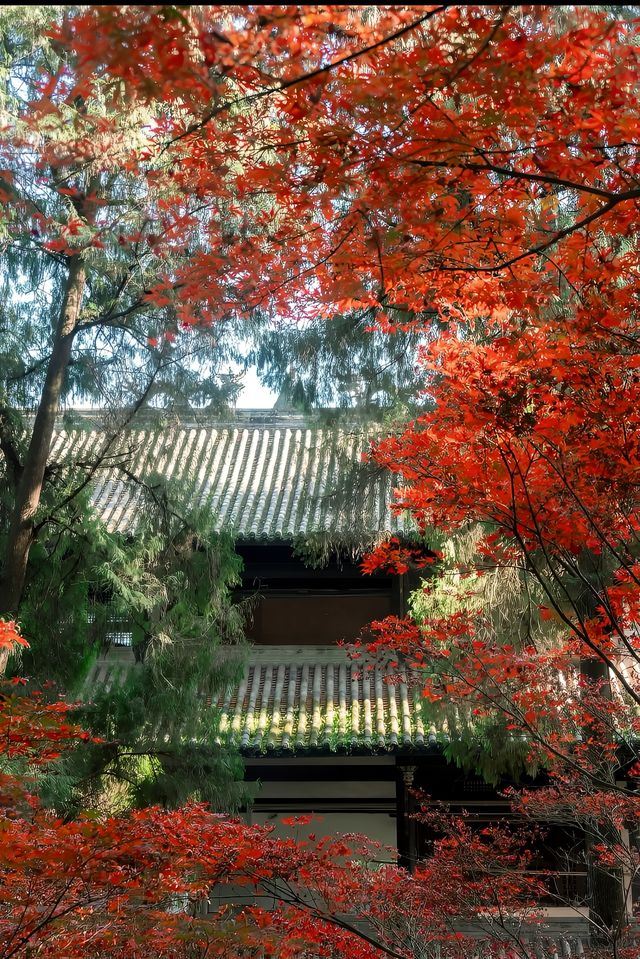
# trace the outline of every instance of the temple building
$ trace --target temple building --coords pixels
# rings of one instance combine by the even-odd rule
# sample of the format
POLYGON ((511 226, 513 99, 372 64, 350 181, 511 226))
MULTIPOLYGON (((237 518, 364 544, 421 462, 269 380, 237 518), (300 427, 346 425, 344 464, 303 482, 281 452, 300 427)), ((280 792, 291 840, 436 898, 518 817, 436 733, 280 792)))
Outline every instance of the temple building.
MULTIPOLYGON (((278 824, 281 817, 308 813, 319 819, 307 828, 319 834, 359 832, 389 848, 388 854, 410 868, 425 851, 428 840, 414 820, 414 786, 476 816, 479 823, 501 817, 508 805, 496 788, 448 763, 443 750, 450 738, 471 734, 465 718, 451 711, 440 729, 426 723, 418 686, 402 670, 393 675, 380 668, 365 671, 341 646, 366 634, 368 623, 391 614, 403 615, 415 578, 362 575, 359 560, 368 547, 390 534, 411 537, 410 520, 389 510, 394 479, 360 462, 376 427, 310 424, 301 415, 275 411, 241 411, 217 422, 183 421, 131 429, 121 443, 132 475, 153 472, 188 485, 194 503, 210 509, 217 528, 232 535, 244 563, 240 597, 253 596, 253 616, 247 632, 251 643, 242 679, 210 706, 219 710, 218 741, 236 746, 244 758, 247 780, 256 784, 255 799, 245 813, 250 822, 278 824)), ((93 508, 110 530, 134 534, 140 493, 115 466, 99 471, 92 493, 93 508)), ((562 898, 574 907, 548 910, 561 933, 556 955, 579 955, 586 876, 577 869, 560 877, 562 898)), ((92 669, 87 685, 117 682, 119 671, 134 666, 130 638, 121 623, 107 637, 108 647, 92 669)), ((59 431, 52 455, 95 452, 103 437, 89 416, 75 431, 59 431)))

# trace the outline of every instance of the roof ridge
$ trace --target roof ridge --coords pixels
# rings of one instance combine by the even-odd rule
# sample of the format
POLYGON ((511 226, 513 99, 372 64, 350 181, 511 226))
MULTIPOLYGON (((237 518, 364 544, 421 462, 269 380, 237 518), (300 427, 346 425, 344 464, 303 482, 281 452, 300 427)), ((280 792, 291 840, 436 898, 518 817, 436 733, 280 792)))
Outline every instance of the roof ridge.
MULTIPOLYGON (((136 412, 126 429, 138 429, 151 424, 163 429, 172 424, 179 428, 203 428, 215 426, 232 426, 245 427, 250 425, 263 426, 305 428, 350 427, 364 429, 371 426, 382 426, 380 418, 372 415, 369 419, 355 413, 351 419, 341 408, 328 408, 309 413, 303 412, 280 411, 269 408, 214 410, 167 410, 147 408, 136 412)), ((70 407, 60 411, 56 420, 56 429, 63 432, 72 423, 87 425, 97 428, 107 424, 120 414, 127 415, 126 407, 116 411, 112 408, 78 409, 70 407)), ((24 416, 29 419, 33 414, 25 412, 24 416)))

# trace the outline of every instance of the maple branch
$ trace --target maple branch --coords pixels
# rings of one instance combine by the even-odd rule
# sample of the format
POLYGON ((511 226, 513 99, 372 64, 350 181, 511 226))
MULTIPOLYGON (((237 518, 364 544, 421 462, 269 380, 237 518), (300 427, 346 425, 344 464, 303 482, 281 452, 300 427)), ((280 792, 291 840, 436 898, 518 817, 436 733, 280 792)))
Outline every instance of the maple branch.
POLYGON ((580 629, 572 618, 566 614, 563 608, 549 589, 546 579, 532 560, 531 554, 518 530, 515 521, 512 531, 530 565, 531 571, 543 589, 557 614, 567 626, 596 656, 616 677, 633 701, 640 703, 640 696, 630 685, 619 668, 601 648, 591 640, 583 617, 564 583, 557 573, 547 550, 547 540, 539 526, 535 509, 530 497, 529 491, 515 456, 516 469, 519 473, 522 485, 538 540, 547 564, 548 569, 556 585, 564 596, 570 608, 574 610, 580 629))
MULTIPOLYGON (((279 284, 271 288, 267 292, 270 297, 279 290, 289 285, 293 281, 302 277, 309 273, 313 273, 318 267, 330 261, 333 256, 338 252, 355 229, 355 224, 343 236, 328 252, 328 253, 315 263, 301 270, 284 280, 279 284)), ((249 310, 255 309, 265 299, 266 294, 258 300, 249 310)))
POLYGON ((363 941, 383 952, 392 959, 407 959, 406 953, 400 953, 380 941, 373 938, 362 930, 334 912, 324 911, 306 901, 289 886, 290 894, 289 898, 283 898, 282 893, 279 889, 277 880, 271 881, 258 877, 257 879, 274 898, 294 905, 301 910, 315 918, 335 926, 356 936, 363 941))
POLYGON ((462 681, 469 689, 477 693, 502 714, 525 728, 532 740, 580 775, 585 776, 597 788, 615 792, 625 796, 635 795, 630 789, 601 777, 576 761, 571 754, 560 749, 548 740, 525 716, 524 712, 506 696, 502 686, 483 664, 484 677, 495 689, 497 693, 492 695, 486 685, 476 682, 466 674, 457 669, 448 661, 448 671, 443 672, 444 676, 462 681))
MULTIPOLYGON (((640 578, 634 574, 626 558, 618 550, 607 536, 583 502, 572 484, 568 482, 564 473, 553 459, 541 449, 536 443, 532 442, 533 447, 541 458, 552 470, 561 481, 565 489, 569 494, 599 540, 611 553, 619 563, 621 567, 625 568, 636 585, 640 586, 640 578)), ((624 540, 619 540, 624 546, 624 540)))
POLYGON ((506 180, 514 179, 553 185, 599 197, 609 200, 618 196, 624 199, 640 196, 640 190, 631 190, 624 194, 616 194, 608 190, 587 184, 580 183, 569 179, 552 174, 527 172, 497 165, 484 157, 484 151, 477 149, 477 151, 485 160, 484 164, 477 164, 472 162, 461 164, 462 169, 471 171, 484 172, 488 170, 499 175, 504 176, 506 180))
POLYGON ((528 569, 543 590, 548 601, 558 617, 584 646, 588 648, 617 679, 630 697, 633 702, 640 704, 640 694, 630 685, 617 665, 598 645, 591 640, 584 619, 553 565, 548 562, 547 569, 552 580, 564 594, 570 607, 576 615, 577 623, 568 616, 549 587, 547 579, 534 562, 531 553, 518 533, 514 535, 522 549, 528 564, 528 569))
POLYGON ((284 81, 280 81, 276 86, 242 97, 224 103, 205 114, 202 119, 190 125, 182 132, 165 143, 159 154, 160 155, 177 142, 201 130, 209 124, 213 119, 239 105, 252 103, 274 94, 279 93, 330 72, 347 63, 352 62, 400 38, 413 31, 454 4, 442 4, 391 34, 369 45, 344 56, 335 61, 311 71, 303 75, 284 81))
MULTIPOLYGON (((640 195, 640 190, 632 189, 623 194, 617 194, 609 190, 577 181, 551 173, 536 173, 503 166, 492 161, 488 156, 489 152, 503 153, 507 152, 497 148, 493 151, 483 149, 474 144, 461 132, 462 141, 452 140, 441 141, 454 147, 463 145, 485 161, 481 163, 455 156, 451 161, 443 160, 429 160, 413 157, 409 154, 389 154, 411 165, 427 169, 457 169, 481 173, 492 172, 507 179, 522 180, 557 186, 609 200, 619 196, 625 199, 640 195)), ((441 113, 442 108, 428 97, 428 101, 441 113)))
MULTIPOLYGON (((449 85, 471 66, 485 51, 494 39, 500 28, 504 23, 508 14, 513 7, 510 5, 503 5, 492 29, 474 53, 465 61, 460 66, 452 75, 447 77, 445 83, 449 85)), ((413 108, 391 129, 396 132, 400 129, 407 123, 428 103, 436 109, 440 111, 440 108, 434 101, 430 94, 425 94, 424 99, 413 108)))
POLYGON ((446 83, 451 84, 464 72, 470 68, 485 51, 494 40, 499 30, 505 22, 507 16, 512 9, 512 5, 503 5, 500 9, 497 17, 492 28, 478 48, 450 77, 447 77, 446 83))
POLYGON ((371 219, 367 213, 360 209, 355 210, 365 221, 368 225, 371 232, 371 235, 376 247, 380 278, 380 291, 379 299, 382 303, 386 297, 386 287, 385 274, 383 262, 382 253, 379 236, 373 225, 371 219))
POLYGON ((441 265, 435 269, 446 272, 457 272, 461 270, 465 272, 494 274, 502 271, 525 259, 539 254, 547 250, 566 237, 586 227, 608 213, 621 203, 634 199, 640 199, 640 187, 615 196, 596 210, 582 219, 555 233, 553 237, 510 258, 498 265, 485 267, 461 264, 457 267, 441 265))
MULTIPOLYGON (((70 890, 78 875, 72 875, 63 887, 54 903, 49 907, 45 915, 30 930, 25 932, 18 941, 14 943, 17 930, 16 929, 7 944, 9 949, 3 951, 4 959, 10 959, 20 951, 39 932, 48 925, 58 921, 62 917, 89 905, 93 905, 105 899, 104 892, 98 896, 89 897, 86 901, 76 900, 70 903, 64 908, 56 912, 57 907, 61 904, 66 893, 70 890)), ((86 866, 88 859, 81 866, 86 866)))
MULTIPOLYGON (((623 626, 611 605, 606 587, 601 578, 602 592, 600 592, 582 571, 577 563, 573 562, 573 557, 565 551, 565 558, 558 557, 558 561, 562 568, 569 574, 577 577, 595 602, 602 607, 613 629, 628 650, 630 655, 636 660, 640 659, 638 651, 633 648, 625 635, 625 631, 623 626)), ((636 698, 640 705, 640 698, 636 698)))
POLYGON ((580 302, 580 303, 584 305, 585 301, 582 294, 568 276, 565 270, 550 256, 543 252, 542 255, 543 259, 550 263, 567 284, 573 291, 580 302))
POLYGON ((565 584, 559 576, 547 551, 547 541, 539 526, 535 509, 530 497, 525 478, 515 456, 515 466, 521 482, 536 536, 545 559, 550 576, 565 598, 569 606, 575 613, 578 623, 571 619, 550 588, 547 579, 538 567, 520 532, 520 523, 517 519, 517 499, 515 491, 515 473, 511 468, 504 451, 499 447, 498 452, 509 475, 512 493, 512 507, 513 523, 506 527, 516 540, 521 550, 529 571, 541 587, 555 613, 567 627, 615 676, 634 702, 640 703, 640 696, 630 685, 618 667, 604 651, 590 639, 585 621, 575 604, 565 584))

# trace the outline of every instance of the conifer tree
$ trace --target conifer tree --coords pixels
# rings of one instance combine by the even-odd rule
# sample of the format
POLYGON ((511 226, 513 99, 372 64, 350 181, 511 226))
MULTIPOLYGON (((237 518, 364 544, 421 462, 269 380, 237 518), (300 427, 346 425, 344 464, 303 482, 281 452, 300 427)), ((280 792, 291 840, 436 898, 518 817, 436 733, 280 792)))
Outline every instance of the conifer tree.
POLYGON ((31 547, 55 531, 56 516, 66 503, 56 506, 60 472, 70 465, 85 476, 84 490, 104 459, 108 459, 115 436, 132 421, 138 409, 151 405, 171 409, 217 409, 238 389, 234 377, 223 372, 234 352, 233 337, 222 337, 222 323, 201 325, 197 302, 181 306, 173 295, 176 264, 196 256, 203 243, 202 226, 212 202, 188 196, 176 187, 172 159, 154 159, 145 179, 127 172, 130 156, 142 157, 148 149, 149 131, 160 121, 158 104, 121 112, 101 94, 99 83, 90 94, 65 100, 65 91, 73 81, 74 54, 49 34, 59 20, 75 16, 71 8, 3 8, 1 21, 3 84, 0 96, 3 124, 1 188, 3 204, 0 333, 0 436, 6 492, 2 504, 2 574, 0 580, 0 609, 6 614, 19 612, 31 547), (66 464, 51 463, 49 453, 56 418, 66 405, 83 404, 109 409, 102 453, 89 462, 66 464), (152 301, 149 292, 164 283, 165 291, 160 301, 152 301), (47 85, 50 73, 62 78, 59 90, 47 85))

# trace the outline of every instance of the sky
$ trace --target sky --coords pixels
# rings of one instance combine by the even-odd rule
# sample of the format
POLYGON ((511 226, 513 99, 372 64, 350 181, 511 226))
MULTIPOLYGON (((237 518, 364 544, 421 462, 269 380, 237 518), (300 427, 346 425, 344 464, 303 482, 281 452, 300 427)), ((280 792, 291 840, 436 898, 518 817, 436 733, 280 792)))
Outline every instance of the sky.
POLYGON ((252 368, 247 371, 243 378, 243 389, 236 404, 236 409, 268 409, 272 408, 277 398, 277 394, 262 385, 259 381, 255 369, 252 368))

